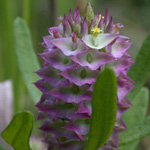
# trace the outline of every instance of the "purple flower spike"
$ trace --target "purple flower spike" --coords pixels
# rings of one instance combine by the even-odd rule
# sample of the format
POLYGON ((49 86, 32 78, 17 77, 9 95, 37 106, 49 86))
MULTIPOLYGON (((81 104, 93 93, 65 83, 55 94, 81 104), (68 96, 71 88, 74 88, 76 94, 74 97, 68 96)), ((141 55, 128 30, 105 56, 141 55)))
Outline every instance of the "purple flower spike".
POLYGON ((93 10, 89 2, 88 4, 84 16, 81 16, 78 7, 74 12, 72 17, 70 8, 68 16, 60 17, 61 23, 57 26, 48 28, 50 35, 44 36, 42 45, 46 48, 42 53, 38 54, 43 58, 45 62, 42 68, 36 72, 41 78, 41 79, 33 84, 42 92, 41 100, 36 105, 39 111, 38 120, 43 120, 44 124, 39 128, 46 134, 44 142, 48 145, 48 150, 54 149, 63 150, 65 149, 70 150, 80 150, 84 149, 87 141, 90 124, 90 120, 92 111, 91 100, 92 98, 93 86, 99 73, 106 67, 112 68, 115 71, 117 79, 117 113, 116 120, 112 134, 103 146, 98 148, 101 150, 110 150, 112 149, 117 150, 119 141, 119 133, 127 129, 125 124, 121 118, 123 113, 129 109, 132 105, 130 101, 125 97, 132 89, 135 83, 127 75, 130 66, 135 62, 131 61, 131 57, 127 52, 132 43, 131 43, 129 38, 124 36, 119 33, 119 29, 123 27, 122 23, 113 24, 113 18, 108 16, 108 10, 106 9, 104 17, 99 13, 94 16, 93 10))

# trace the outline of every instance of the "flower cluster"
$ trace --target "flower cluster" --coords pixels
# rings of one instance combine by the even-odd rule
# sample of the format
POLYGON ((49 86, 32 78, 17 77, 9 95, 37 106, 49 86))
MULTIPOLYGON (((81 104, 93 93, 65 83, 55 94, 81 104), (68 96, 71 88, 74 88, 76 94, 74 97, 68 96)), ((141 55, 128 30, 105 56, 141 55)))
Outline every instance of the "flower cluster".
POLYGON ((45 132, 46 137, 44 141, 48 144, 48 150, 50 150, 54 148, 62 150, 82 150, 85 146, 88 139, 89 126, 91 114, 91 99, 94 84, 99 73, 106 67, 110 67, 115 71, 117 78, 117 114, 116 121, 113 132, 111 136, 104 146, 98 150, 114 149, 118 149, 118 134, 127 129, 121 118, 122 113, 126 111, 130 107, 131 103, 125 96, 133 87, 133 81, 129 78, 126 75, 132 63, 131 56, 126 52, 131 45, 129 38, 120 34, 118 30, 124 26, 120 23, 114 25, 112 17, 109 18, 107 9, 104 16, 99 13, 94 16, 92 10, 87 16, 81 16, 79 10, 79 9, 74 10, 72 17, 70 9, 68 16, 60 17, 61 23, 57 26, 49 28, 50 35, 43 37, 44 42, 41 44, 46 48, 40 55, 44 60, 45 62, 42 68, 36 72, 41 78, 40 80, 35 83, 36 87, 43 93, 40 100, 36 106, 40 110, 38 117, 39 120, 44 120, 44 124, 39 128, 45 132))

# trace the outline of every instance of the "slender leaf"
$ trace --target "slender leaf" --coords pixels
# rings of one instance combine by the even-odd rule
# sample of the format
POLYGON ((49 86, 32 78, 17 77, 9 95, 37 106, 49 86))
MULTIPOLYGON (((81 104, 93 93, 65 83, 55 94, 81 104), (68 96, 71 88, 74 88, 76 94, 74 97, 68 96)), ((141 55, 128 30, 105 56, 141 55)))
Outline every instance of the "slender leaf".
POLYGON ((112 132, 116 118, 117 106, 117 83, 115 74, 113 71, 113 70, 106 68, 98 77, 94 87, 92 98, 92 114, 90 127, 89 136, 88 142, 86 147, 85 150, 96 150, 106 142, 106 141, 110 136, 112 132))
POLYGON ((37 58, 33 49, 31 37, 30 32, 24 20, 20 18, 17 18, 14 22, 14 26, 15 44, 15 48, 17 56, 19 67, 21 72, 26 86, 30 94, 34 101, 35 102, 37 102, 38 101, 41 94, 39 90, 37 90, 33 84, 33 82, 37 81, 39 78, 34 72, 38 70, 40 67, 37 58))
POLYGON ((134 128, 122 133, 120 136, 119 146, 121 146, 134 142, 147 136, 150 135, 150 116, 148 116, 142 123, 135 127, 134 128))
MULTIPOLYGON (((137 124, 142 123, 142 122, 144 119, 146 115, 148 105, 149 97, 149 92, 147 88, 143 87, 140 91, 136 96, 133 101, 133 106, 127 111, 123 114, 123 119, 126 124, 128 129, 130 129, 134 128, 137 124)), ((136 141, 136 142, 129 144, 119 148, 119 150, 135 149, 135 148, 139 141, 136 141)))
POLYGON ((139 91, 143 86, 147 80, 150 74, 150 35, 148 35, 148 36, 144 42, 135 60, 135 65, 132 65, 127 75, 132 79, 134 80, 136 84, 132 91, 126 96, 129 98, 132 102, 132 100, 139 91))
POLYGON ((29 112, 25 111, 27 112, 22 112, 15 115, 10 123, 7 127, 2 133, 2 135, 1 133, 3 139, 16 150, 30 150, 29 140, 33 126, 33 115, 29 112))
MULTIPOLYGON (((149 35, 144 42, 135 60, 135 65, 132 65, 128 73, 128 76, 134 80, 136 82, 135 87, 127 96, 131 101, 133 105, 136 105, 137 98, 133 98, 138 94, 140 90, 143 86, 147 80, 150 74, 150 55, 150 35, 149 35)), ((142 109, 142 108, 134 110, 134 108, 127 112, 128 115, 125 117, 128 118, 128 122, 126 119, 126 123, 129 124, 130 124, 129 126, 128 124, 129 130, 131 126, 130 125, 134 122, 134 127, 137 123, 134 117, 131 118, 129 117, 133 115, 131 114, 136 114, 136 111, 139 111, 140 114, 140 109, 142 109)), ((121 138, 125 138, 123 135, 128 133, 125 132, 120 135, 120 143, 121 145, 121 141, 127 140, 121 138)), ((129 138, 129 144, 130 143, 139 139, 134 138, 132 142, 132 137, 129 138)), ((140 118, 138 117, 137 121, 141 122, 142 117, 140 118)), ((143 103, 145 106, 147 102, 146 103, 147 96, 145 96, 145 104, 143 103)), ((144 107, 143 109, 143 113, 142 111, 140 115, 139 113, 139 116, 143 114, 142 113, 144 114, 144 107)), ((125 147, 123 148, 128 149, 128 145, 125 147)), ((132 146, 136 145, 136 142, 135 144, 133 143, 132 146)), ((142 98, 141 102, 141 104, 143 100, 142 98)), ((131 130, 127 131, 130 133, 129 131, 133 131, 131 130)), ((128 143, 127 141, 126 144, 128 144, 128 143)), ((146 90, 145 93, 147 93, 146 90)), ((138 137, 141 138, 141 136, 138 137)))

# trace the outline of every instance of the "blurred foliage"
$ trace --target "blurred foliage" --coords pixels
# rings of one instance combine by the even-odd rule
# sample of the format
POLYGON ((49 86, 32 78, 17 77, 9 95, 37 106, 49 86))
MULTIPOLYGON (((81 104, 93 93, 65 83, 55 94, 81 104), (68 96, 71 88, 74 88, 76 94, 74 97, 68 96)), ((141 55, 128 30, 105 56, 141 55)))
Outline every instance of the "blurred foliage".
MULTIPOLYGON (((92 4, 96 14, 99 10, 103 16, 106 8, 109 10, 109 15, 112 15, 115 23, 122 22, 125 27, 120 31, 125 35, 131 38, 131 40, 133 43, 129 51, 133 58, 134 59, 140 48, 145 38, 150 31, 150 14, 150 0, 112 0, 114 1, 106 0, 18 0, 0 0, 0 82, 10 78, 13 82, 14 100, 14 112, 27 109, 32 111, 36 117, 37 112, 34 106, 35 104, 27 91, 23 80, 18 67, 16 59, 17 59, 14 49, 14 44, 13 25, 12 27, 13 21, 16 17, 23 17, 26 21, 30 29, 34 48, 36 53, 40 52, 44 49, 40 44, 42 41, 42 37, 49 34, 47 29, 51 26, 58 24, 60 21, 58 17, 68 13, 71 7, 72 10, 78 6, 82 13, 87 2, 90 1, 92 4)), ((43 63, 40 57, 38 58, 41 64, 43 63)), ((150 88, 149 82, 146 83, 150 88)))
MULTIPOLYGON (((124 113, 122 118, 126 125, 128 129, 133 129, 137 124, 142 123, 145 118, 147 110, 149 98, 149 90, 147 88, 143 87, 137 94, 134 98, 134 104, 132 101, 132 103, 134 107, 132 107, 127 111, 124 113), (132 121, 131 119, 132 117, 132 121)), ((138 145, 139 141, 134 141, 136 142, 133 142, 122 147, 122 146, 118 149, 120 150, 135 149, 136 146, 138 145)))
POLYGON ((13 117, 13 118, 7 127, 2 133, 1 135, 4 140, 10 145, 15 149, 13 150, 21 150, 19 149, 26 150, 31 150, 30 146, 29 141, 33 126, 33 116, 30 112, 26 111, 18 113, 13 117))

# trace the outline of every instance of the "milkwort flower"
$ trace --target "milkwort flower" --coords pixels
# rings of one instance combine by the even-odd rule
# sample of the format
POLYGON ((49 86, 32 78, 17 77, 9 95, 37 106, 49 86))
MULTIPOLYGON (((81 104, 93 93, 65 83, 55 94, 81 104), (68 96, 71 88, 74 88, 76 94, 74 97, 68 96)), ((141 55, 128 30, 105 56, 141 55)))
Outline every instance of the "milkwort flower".
POLYGON ((86 10, 87 12, 85 16, 81 16, 78 8, 74 11, 72 17, 70 9, 68 16, 60 17, 61 23, 57 26, 49 28, 50 35, 43 37, 44 42, 41 44, 46 48, 40 55, 44 60, 45 62, 42 68, 36 72, 42 79, 35 83, 36 87, 43 93, 40 100, 36 106, 39 110, 38 120, 44 120, 44 124, 39 128, 45 132, 46 137, 44 141, 48 144, 48 150, 54 149, 65 150, 82 150, 85 146, 88 139, 89 123, 91 115, 91 96, 94 84, 98 75, 106 66, 111 68, 115 71, 117 78, 117 114, 116 121, 112 135, 103 147, 99 148, 99 150, 114 149, 118 149, 118 134, 126 129, 126 126, 121 118, 123 112, 124 112, 130 107, 131 103, 125 96, 133 87, 133 81, 128 77, 126 75, 132 63, 131 56, 126 52, 131 45, 129 38, 120 34, 118 30, 124 26, 121 23, 113 24, 113 18, 108 16, 108 12, 106 9, 104 17, 99 13, 94 16, 91 6, 88 2, 86 10))

